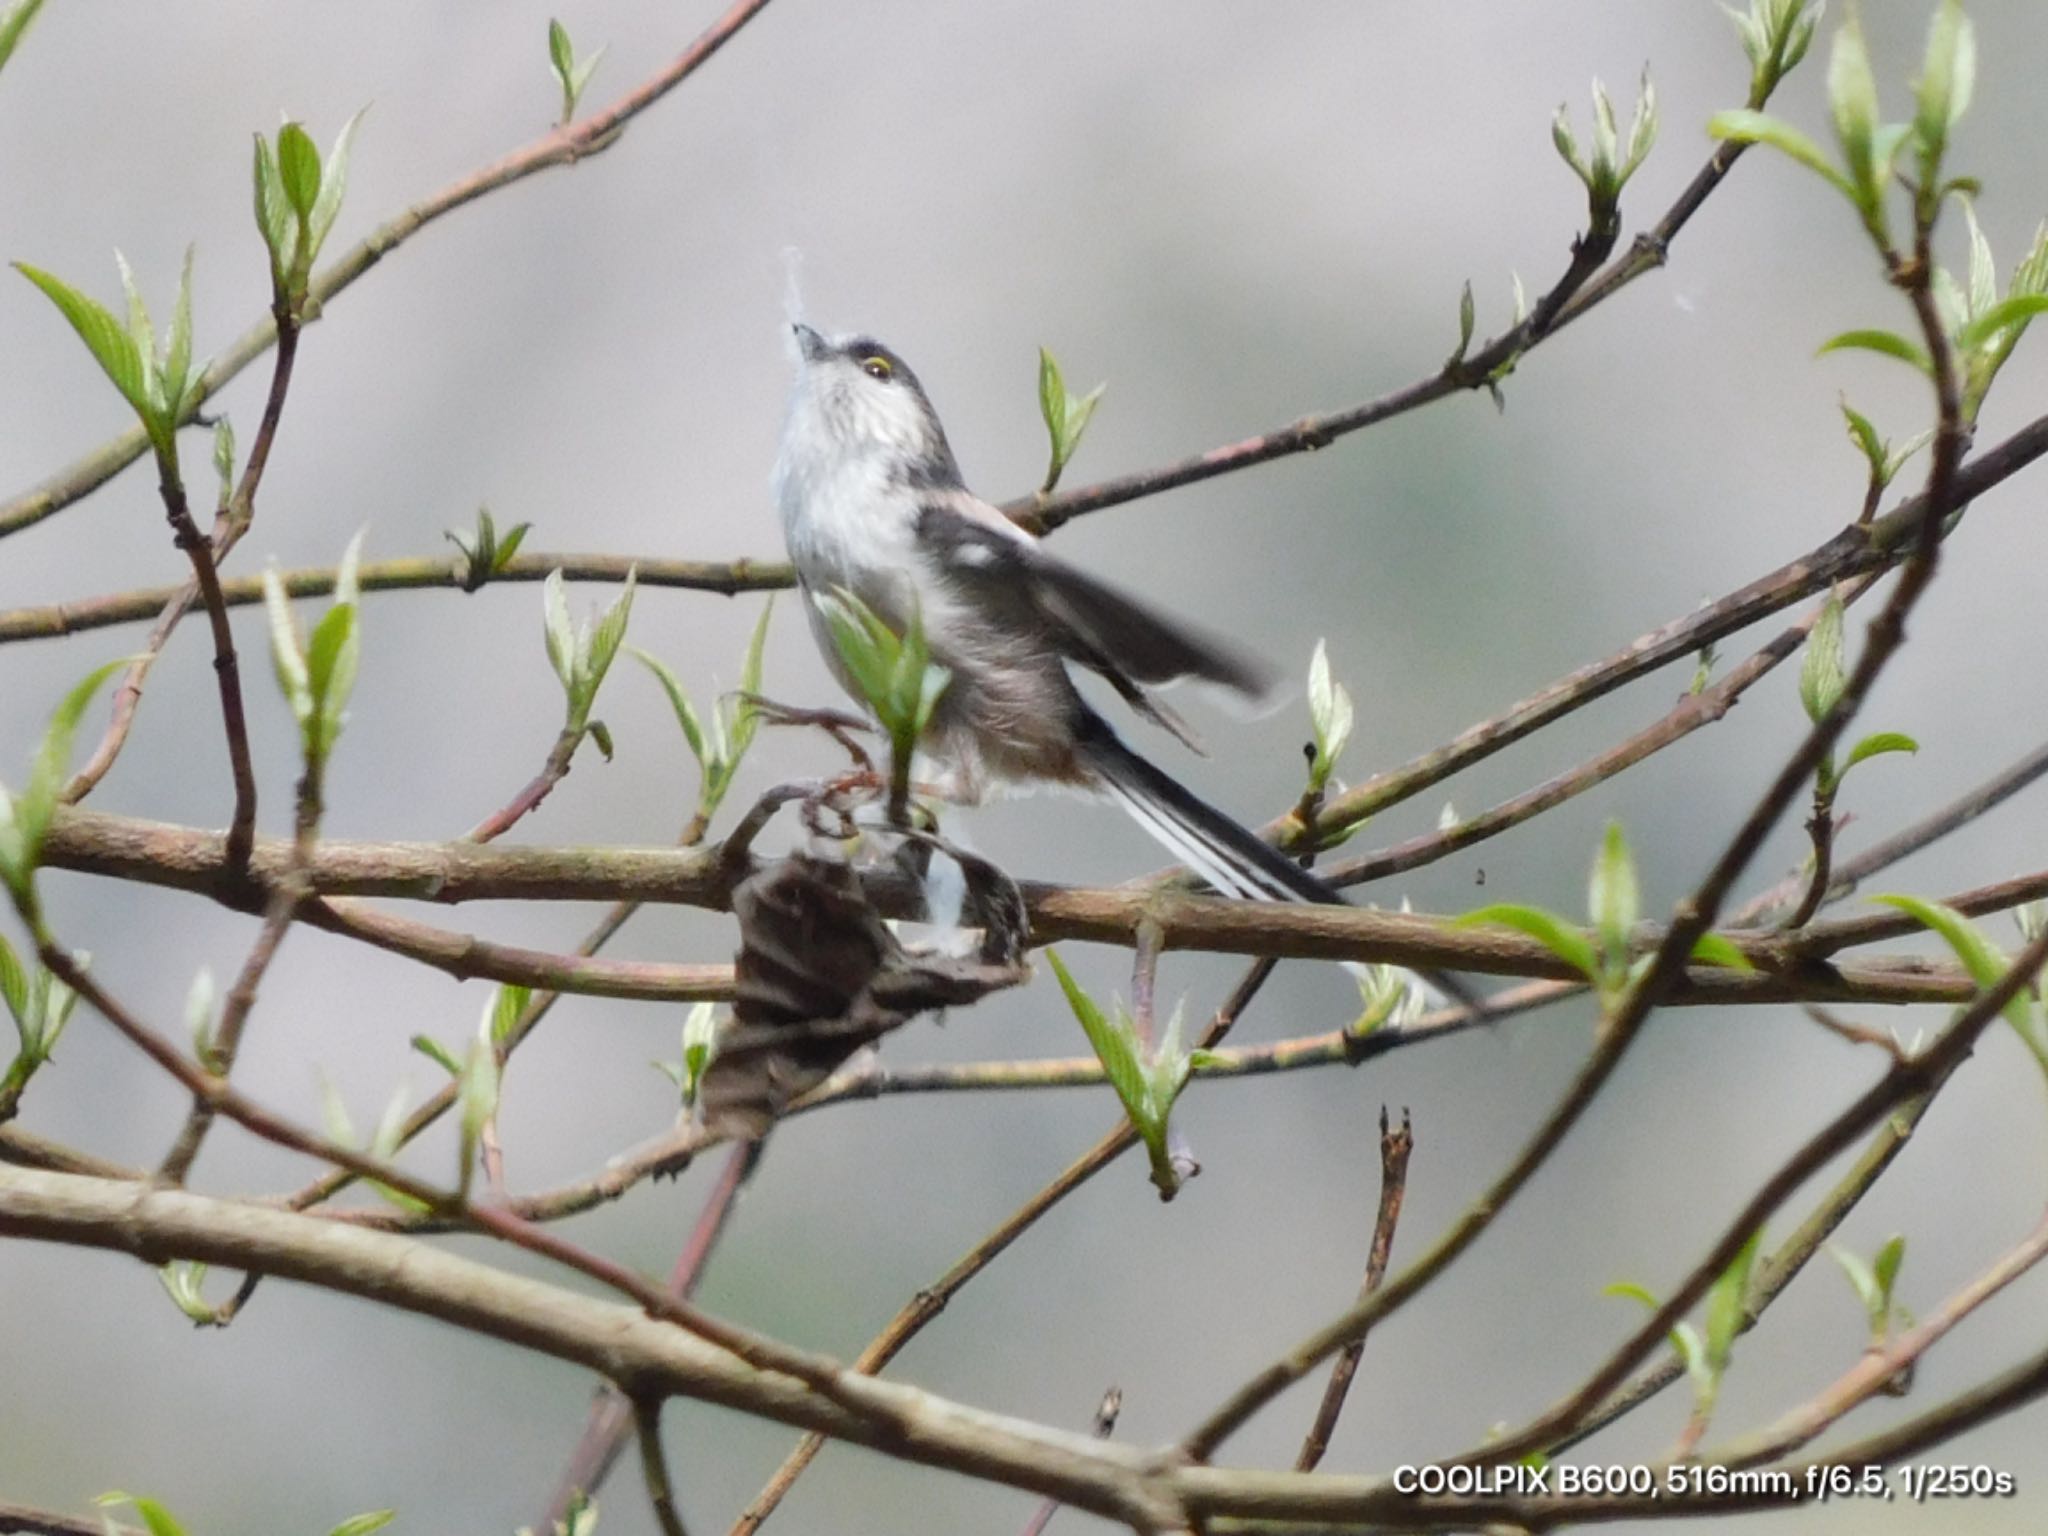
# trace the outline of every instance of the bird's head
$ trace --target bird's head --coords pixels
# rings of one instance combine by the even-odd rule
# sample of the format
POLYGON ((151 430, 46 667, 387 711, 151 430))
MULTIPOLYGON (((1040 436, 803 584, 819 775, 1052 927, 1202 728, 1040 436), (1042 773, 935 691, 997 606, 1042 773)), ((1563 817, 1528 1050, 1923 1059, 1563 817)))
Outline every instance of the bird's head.
POLYGON ((784 450, 846 461, 881 456, 892 466, 891 478, 922 488, 958 486, 959 472, 942 426, 917 376, 896 352, 868 335, 831 338, 799 322, 792 327, 798 355, 798 370, 784 427, 784 450))

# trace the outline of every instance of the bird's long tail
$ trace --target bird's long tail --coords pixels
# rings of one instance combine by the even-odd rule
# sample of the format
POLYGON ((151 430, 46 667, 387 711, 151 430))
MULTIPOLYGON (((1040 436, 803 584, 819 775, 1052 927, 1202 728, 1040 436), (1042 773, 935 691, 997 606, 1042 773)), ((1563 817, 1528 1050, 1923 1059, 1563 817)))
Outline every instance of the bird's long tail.
POLYGON ((1345 896, 1128 748, 1104 721, 1092 717, 1081 741, 1081 755, 1101 784, 1132 818, 1173 855, 1223 894, 1245 899, 1317 904, 1347 905, 1345 896))
MULTIPOLYGON (((1242 899, 1348 906, 1342 893, 1197 796, 1126 746, 1109 725, 1091 712, 1080 732, 1080 755, 1102 785, 1133 819, 1179 860, 1222 893, 1242 899)), ((1434 987, 1467 1007, 1481 1006, 1478 994, 1458 980, 1433 970, 1421 973, 1434 987)))

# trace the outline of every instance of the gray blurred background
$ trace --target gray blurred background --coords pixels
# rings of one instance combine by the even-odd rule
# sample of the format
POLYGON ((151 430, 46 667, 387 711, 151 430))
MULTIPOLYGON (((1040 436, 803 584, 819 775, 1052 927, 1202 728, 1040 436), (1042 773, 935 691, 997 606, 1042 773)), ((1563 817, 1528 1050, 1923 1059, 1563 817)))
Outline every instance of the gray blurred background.
MULTIPOLYGON (((536 526, 527 548, 717 557, 780 553, 765 488, 784 387, 785 250, 814 322, 886 337, 920 369, 975 487, 1000 498, 1042 473, 1034 348, 1051 346, 1076 387, 1111 384, 1069 483, 1153 465, 1403 384, 1441 363, 1468 276, 1488 335, 1562 268, 1583 198, 1549 143, 1549 115, 1600 75, 1627 101, 1647 59, 1663 102, 1664 137, 1625 199, 1632 230, 1659 214, 1708 153, 1704 120, 1743 96, 1748 66, 1714 4, 894 4, 781 1, 604 156, 499 193, 432 227, 339 299, 309 335, 257 520, 233 567, 330 563, 359 528, 371 557, 433 554, 479 507, 536 526)), ((1841 204, 1781 157, 1746 160, 1656 273, 1525 361, 1495 408, 1465 397, 1308 456, 1087 518, 1059 537, 1061 554, 1243 635, 1298 676, 1319 636, 1359 704, 1351 777, 1395 763, 1825 538, 1855 514, 1862 469, 1840 434, 1838 390, 1903 438, 1926 412, 1905 369, 1813 349, 1846 326, 1908 323, 1841 204)), ((1529 1132, 1589 1044, 1581 1007, 1342 1071, 1192 1088, 1178 1114, 1205 1172, 1169 1207, 1128 1160, 1045 1220, 908 1350, 895 1374, 973 1403, 1080 1428, 1111 1381, 1126 1389, 1121 1439, 1162 1442, 1354 1292, 1372 1215, 1379 1106, 1411 1107, 1419 1136, 1397 1261, 1444 1227, 1529 1132)), ((135 1262, 15 1243, 0 1247, 0 1496, 74 1510, 112 1486, 161 1497, 197 1532, 318 1532, 353 1510, 396 1504, 405 1530, 503 1532, 536 1516, 581 1424, 591 1383, 563 1367, 341 1297, 272 1284, 226 1333, 194 1333, 135 1262)), ((542 6, 162 4, 51 5, 0 82, 0 249, 112 298, 118 245, 162 312, 188 241, 202 354, 262 312, 264 262, 248 216, 249 135, 292 113, 322 142, 369 102, 334 246, 546 128, 555 109, 542 6)), ((1604 1284, 1674 1282, 1766 1170, 1871 1078, 1877 1064, 1787 1010, 1661 1015, 1602 1104, 1475 1251, 1375 1337, 1327 1467, 1362 1472, 1451 1451, 1548 1403, 1638 1319, 1604 1284)), ((849 1106, 782 1130, 702 1292, 711 1308, 810 1346, 846 1354, 1116 1118, 1106 1090, 849 1106)), ((560 711, 533 586, 370 598, 360 686, 329 785, 333 837, 447 838, 502 802, 541 762, 560 711)), ((1979 504, 1866 719, 1924 742, 1851 780, 1851 849, 1963 790, 2039 742, 2043 533, 2033 476, 1979 504)), ((1696 879, 1802 728, 1789 667, 1721 724, 1532 826, 1370 894, 1440 912, 1511 898, 1577 909, 1598 829, 1625 822, 1654 907, 1696 879)), ((2042 1083, 2004 1033, 1992 1035, 1842 1237, 1861 1252, 1908 1232, 1902 1299, 1925 1312, 2024 1232, 2041 1203, 2042 1083)), ((401 1075, 434 1086, 407 1036, 472 1028, 486 989, 301 931, 271 973, 237 1080, 268 1103, 317 1123, 322 1072, 367 1124, 401 1075)), ((570 999, 511 1067, 502 1127, 517 1188, 574 1178, 669 1122, 680 1008, 570 999)), ((12 277, 0 285, 0 492, 21 489, 123 426, 123 408, 45 300, 12 277)), ((120 994, 168 1027, 199 964, 231 976, 254 928, 197 900, 54 876, 54 919, 120 994)), ((602 700, 619 758, 586 755, 520 839, 645 844, 672 838, 694 786, 678 731, 651 680, 622 663, 602 700)), ((2006 267, 2046 208, 2037 89, 2048 15, 2024 0, 1978 0, 1984 63, 1956 163, 1984 176, 1983 224, 2006 267)), ((154 675, 133 743, 94 805, 216 827, 230 804, 202 624, 188 623, 154 675)), ((0 607, 180 580, 151 479, 140 469, 0 549, 0 607)), ((800 1483, 775 1528, 839 1533, 1016 1529, 1028 1499, 836 1448, 800 1483)), ((27 1101, 26 1125, 118 1158, 155 1161, 184 1108, 162 1077, 84 1015, 27 1101)), ((1713 1439, 1766 1422, 1846 1368, 1864 1341, 1858 1303, 1823 1263, 1741 1349, 1713 1439)), ((1675 667, 1383 818, 1355 846, 1391 841, 1514 792, 1661 714, 1691 673, 1675 667)), ((1156 867, 1152 845, 1107 807, 1040 797, 955 820, 1019 875, 1106 882, 1156 867)), ((1299 700, 1257 724, 1195 707, 1214 756, 1157 755, 1250 820, 1292 803, 1307 724, 1299 700)), ((668 1411, 670 1455, 693 1530, 721 1530, 793 1436, 685 1403, 668 1411)), ((1072 1054, 1082 1038, 1047 981, 891 1040, 892 1061, 1072 1054)), ((644 591, 632 636, 673 663, 701 703, 732 682, 758 600, 644 591)), ((1923 1409, 2042 1343, 2038 1275, 1976 1316, 1922 1366, 1913 1398, 1863 1409, 1849 1435, 1923 1409)), ((141 627, 0 652, 0 774, 18 781, 40 721, 67 682, 140 642, 141 627)), ((587 100, 605 103, 687 43, 712 6, 560 3, 580 49, 611 46, 587 100)), ((1895 885, 1932 895, 2041 866, 2040 805, 2024 799, 1896 872, 1895 885)), ((2044 1489, 2038 1408, 1981 1432, 1945 1456, 2017 1472, 2021 1499, 1941 1508, 1944 1531, 2037 1530, 2044 1489)), ((710 1169, 571 1225, 573 1235, 652 1272, 667 1269, 710 1169)), ((293 745, 249 609, 240 611, 267 831, 287 830, 293 745)), ((1287 968, 1241 1029, 1248 1042, 1335 1027, 1356 1005, 1340 971, 1287 968)), ((291 1188, 309 1170, 223 1128, 194 1176, 209 1191, 291 1188)), ((510 942, 570 947, 596 911, 503 906, 429 915, 510 942)), ((618 954, 718 959, 732 943, 726 920, 657 912, 634 923, 618 954)), ((1894 113, 1916 66, 1926 0, 1863 7, 1894 113)), ((793 610, 776 615, 766 687, 784 700, 837 700, 793 610)), ((1661 1452, 1686 1412, 1674 1393, 1579 1455, 1630 1461, 1661 1452)), ((1288 1461, 1315 1401, 1299 1390, 1229 1447, 1235 1461, 1288 1461)), ((830 762, 813 740, 765 735, 733 797, 830 762)), ((2042 410, 2037 341, 1993 395, 1985 441, 2042 410)), ((1804 1530, 1931 1529, 1938 1512, 1897 1504, 1815 1512, 1804 1530)), ((1162 986, 1206 1013, 1235 967, 1173 957, 1162 986)), ((607 1533, 653 1528, 629 1463, 604 1499, 607 1533)), ((1824 40, 1778 106, 1818 134, 1824 40)), ((259 363, 218 401, 251 436, 267 369, 259 363)), ((1068 947, 1091 986, 1128 988, 1126 955, 1068 947)), ((1773 880, 1804 852, 1790 817, 1752 873, 1773 880)), ((433 1137, 413 1166, 446 1177, 452 1144, 433 1137)))

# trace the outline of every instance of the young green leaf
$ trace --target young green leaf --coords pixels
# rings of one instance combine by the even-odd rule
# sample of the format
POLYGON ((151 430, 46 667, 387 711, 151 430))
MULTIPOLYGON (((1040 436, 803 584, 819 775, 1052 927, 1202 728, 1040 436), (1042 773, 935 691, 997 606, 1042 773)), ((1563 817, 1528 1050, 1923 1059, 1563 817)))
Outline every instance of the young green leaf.
POLYGON ((288 597, 275 565, 263 571, 262 581, 274 671, 280 687, 303 733, 313 718, 315 703, 306 659, 288 597))
POLYGON ((548 658, 564 689, 573 698, 581 668, 578 636, 567 609, 562 573, 558 568, 546 577, 543 584, 544 630, 548 658))
POLYGON ((303 226, 310 217, 319 195, 321 179, 320 157, 317 148, 302 126, 288 120, 278 132, 276 154, 281 181, 288 204, 303 226))
POLYGON ((296 263, 299 236, 298 227, 276 158, 269 141, 260 133, 254 136, 254 158, 252 174, 254 214, 258 229, 270 257, 273 290, 276 295, 288 294, 288 276, 296 263))
POLYGON ((1842 350, 1857 349, 1871 351, 1903 361, 1930 378, 1933 373, 1933 363, 1925 349, 1918 344, 1897 333, 1885 330, 1864 328, 1843 332, 1823 343, 1816 355, 1842 350))
POLYGON ((1468 278, 1462 288, 1458 310, 1459 336, 1456 348, 1448 360, 1450 367, 1462 363, 1468 351, 1475 332, 1476 320, 1476 305, 1471 282, 1468 278))
POLYGON ((703 726, 674 671, 658 658, 637 646, 626 646, 626 651, 645 666, 654 676, 666 694, 693 756, 707 774, 715 766, 707 754, 707 742, 703 726))
POLYGON ((359 1144, 357 1134, 345 1102, 330 1078, 322 1071, 320 1078, 322 1116, 324 1129, 329 1140, 340 1146, 355 1148, 359 1144))
POLYGON ((583 664, 583 685, 589 698, 593 700, 624 638, 636 588, 638 566, 630 567, 620 594, 599 616, 592 631, 583 664))
POLYGON ((403 1140, 411 1096, 409 1083, 402 1077, 388 1098, 378 1122, 371 1135, 367 1150, 372 1156, 387 1162, 397 1154, 403 1140))
POLYGON ((500 575, 508 568, 526 536, 533 526, 531 522, 520 522, 505 532, 496 542, 496 547, 488 564, 489 574, 500 575))
POLYGON ((1125 1107, 1134 1114, 1141 1111, 1145 1098, 1144 1078, 1132 1032, 1113 1023, 1073 977, 1055 951, 1049 948, 1045 953, 1071 1010, 1105 1069, 1108 1080, 1125 1107))
POLYGON ((1428 990, 1415 972, 1394 965, 1345 962, 1361 994, 1362 1006, 1360 1014, 1346 1029, 1353 1038, 1363 1038, 1389 1026, 1398 1028, 1412 1022, 1428 1010, 1431 1001, 1428 990))
POLYGON ((817 599, 840 656, 872 711, 890 738, 897 757, 904 760, 915 745, 952 676, 949 670, 931 661, 920 614, 914 606, 904 633, 900 636, 855 594, 842 587, 817 599))
POLYGON ((1182 1182, 1183 1170, 1176 1165, 1168 1135, 1170 1110, 1192 1069, 1192 1058, 1181 1044, 1181 1019, 1178 1007, 1149 1059, 1142 1054, 1133 1022, 1119 1006, 1109 1019, 1076 982, 1052 949, 1047 955, 1070 1006, 1088 1038, 1132 1126, 1147 1149, 1152 1179, 1163 1198, 1170 1198, 1182 1182))
POLYGON ((1568 103, 1560 103, 1552 121, 1552 135, 1554 147, 1567 165, 1590 190, 1593 184, 1591 170, 1583 159, 1571 124, 1568 103))
POLYGON ((1838 593, 1831 589, 1807 640, 1799 684, 1801 703, 1810 720, 1817 724, 1833 711, 1846 684, 1843 660, 1843 636, 1844 610, 1838 593))
POLYGON ((742 697, 736 701, 728 732, 728 755, 734 768, 747 751, 758 730, 761 714, 752 699, 761 692, 766 641, 774 607, 774 597, 772 592, 764 603, 743 657, 737 689, 742 697))
POLYGON ((1798 64, 1810 46, 1819 15, 1806 9, 1806 0, 1752 0, 1747 14, 1724 4, 1723 8, 1735 23, 1752 68, 1749 102, 1752 107, 1759 106, 1768 98, 1784 75, 1798 64))
POLYGON ((1956 341, 1959 348, 1965 351, 1974 351, 2010 329, 2022 327, 2034 317, 2048 311, 2048 294, 2029 293, 2016 295, 1989 305, 1967 322, 1957 334, 1956 341))
POLYGON ((350 117, 337 135, 320 174, 319 190, 307 219, 308 244, 307 263, 316 260, 339 212, 345 192, 353 139, 357 128, 368 107, 363 107, 350 117))
POLYGON ((212 1070, 213 1036, 217 995, 215 982, 210 968, 202 965, 198 969, 189 988, 184 1008, 184 1020, 197 1058, 212 1070))
POLYGON ((1705 1343, 1707 1362, 1717 1378, 1725 1370, 1735 1338, 1740 1331, 1746 1315, 1746 1304, 1750 1280, 1763 1237, 1763 1230, 1760 1226, 1744 1244, 1736 1256, 1717 1278, 1708 1292, 1705 1315, 1705 1343))
POLYGON ((156 404, 169 425, 174 427, 184 414, 191 360, 191 287, 194 247, 187 245, 161 370, 161 398, 156 404))
MULTIPOLYGON (((2006 956, 1961 913, 1946 905, 1905 894, 1890 893, 1873 896, 1870 900, 1899 909, 1939 935, 1948 945, 1978 988, 1987 990, 2001 980, 2009 966, 2006 956)), ((2027 992, 2023 987, 2005 1005, 2003 1015, 2032 1045, 2033 1035, 2027 992)))
POLYGON ((1844 418, 1849 435, 1869 464, 1873 478, 1877 475, 1885 461, 1886 445, 1869 419, 1851 407, 1844 398, 1837 403, 1844 418))
POLYGON ((1319 640, 1311 659, 1308 677, 1308 696, 1315 750, 1310 770, 1311 787, 1318 792, 1323 789, 1353 730, 1354 709, 1347 691, 1331 677, 1325 641, 1319 640))
POLYGON ((1894 1234, 1879 1249, 1873 1260, 1872 1270, 1885 1306, 1889 1309, 1905 1250, 1904 1234, 1894 1234))
POLYGON ((1647 157, 1656 140, 1659 128, 1659 109, 1654 83, 1646 62, 1640 77, 1638 99, 1631 121, 1616 182, 1617 191, 1631 178, 1647 157))
POLYGON ((1619 822, 1610 821, 1595 860, 1589 885, 1589 909, 1609 968, 1625 963, 1630 935, 1639 915, 1640 895, 1636 867, 1619 822))
POLYGON ((702 1082, 703 1075, 716 1053, 718 1027, 714 1007, 710 1002, 701 1002, 692 1006, 686 1017, 682 1030, 682 1053, 679 1072, 675 1077, 684 1106, 694 1105, 702 1082))
POLYGON ((1836 35, 1829 62, 1827 92, 1832 122, 1859 201, 1867 206, 1883 195, 1882 177, 1875 174, 1873 140, 1879 125, 1879 104, 1877 87, 1857 11, 1851 9, 1836 35))
POLYGON ((1600 958, 1592 941, 1584 931, 1566 919, 1539 907, 1517 904, 1492 904, 1464 914, 1455 920, 1457 926, 1492 924, 1508 927, 1534 938, 1590 982, 1597 982, 1601 974, 1600 958))
POLYGON ((31 880, 68 771, 74 738, 87 707, 106 680, 135 659, 127 656, 104 664, 73 686, 53 712, 24 788, 18 797, 0 796, 0 876, 14 894, 18 905, 33 911, 31 880))
POLYGON ((1612 179, 1617 161, 1617 129, 1611 100, 1597 76, 1592 83, 1593 113, 1593 141, 1592 166, 1596 178, 1612 179))
POLYGON ((471 1038, 457 1086, 460 1137, 458 1189, 465 1198, 471 1186, 478 1150, 486 1127, 497 1114, 500 1090, 500 1071, 497 1055, 484 1029, 471 1038))
POLYGON ((185 1536, 184 1527, 156 1500, 143 1496, 112 1491, 97 1496, 94 1502, 103 1507, 112 1508, 130 1504, 141 1519, 151 1536, 185 1536))
POLYGON ((307 647, 306 664, 314 707, 306 739, 307 750, 313 757, 325 760, 341 730, 343 709, 354 678, 359 645, 356 626, 356 610, 353 604, 335 604, 324 614, 315 626, 307 647))
POLYGON ((1917 753, 1919 746, 1914 738, 1899 732, 1880 732, 1865 736, 1852 747, 1841 768, 1841 775, 1846 775, 1848 769, 1869 758, 1888 753, 1917 753))
POLYGON ((410 1044, 413 1049, 439 1065, 453 1077, 460 1078, 463 1064, 444 1046, 431 1036, 421 1033, 411 1037, 410 1044))
POLYGON ((1061 370, 1049 350, 1040 346, 1039 399, 1042 420, 1047 430, 1054 457, 1058 458, 1065 418, 1065 405, 1068 395, 1061 370))
POLYGON ((49 273, 18 261, 14 267, 46 294, 66 319, 128 403, 147 424, 151 419, 151 406, 145 380, 143 354, 130 333, 104 306, 49 273))
POLYGON ((1691 952, 1691 960, 1748 974, 1756 972, 1756 967, 1744 952, 1723 934, 1709 932, 1701 936, 1695 943, 1691 952))
POLYGON ((562 92, 562 109, 560 123, 566 125, 573 120, 580 98, 606 49, 602 46, 580 63, 576 60, 568 33, 559 21, 550 19, 548 41, 551 67, 556 76, 562 92))
POLYGON ((145 418, 152 418, 160 412, 162 396, 154 329, 133 272, 123 253, 116 249, 115 259, 126 302, 129 334, 140 364, 145 418))
POLYGON ((205 1300, 202 1287, 209 1267, 201 1261, 175 1260, 162 1265, 157 1272, 160 1283, 171 1300, 188 1319, 202 1327, 216 1322, 216 1312, 205 1300))
POLYGON ((1941 0, 1931 24, 1922 72, 1915 86, 1917 107, 1913 129, 1920 144, 1924 181, 1938 180, 1938 170, 1949 131, 1966 110, 1973 92, 1976 64, 1974 29, 1959 0, 1941 0))
POLYGON ((1985 311, 1997 298, 1995 261, 1987 238, 1976 215, 1974 198, 1964 197, 1962 205, 1968 230, 1970 250, 1969 265, 1968 313, 1973 316, 1985 311))
POLYGON ((495 988, 488 1016, 488 1034, 493 1045, 502 1048, 512 1037, 531 1000, 531 987, 504 983, 495 988))
POLYGON ((29 24, 41 8, 43 0, 22 0, 0 17, 0 68, 3 68, 16 49, 29 24))
POLYGON ((396 1510, 386 1509, 358 1514, 343 1521, 330 1531, 329 1536, 369 1536, 391 1524, 396 1517, 396 1510))
POLYGON ((1084 397, 1075 397, 1069 391, 1056 361, 1047 349, 1040 347, 1039 398, 1042 419, 1047 429, 1050 449, 1047 475, 1041 487, 1041 493, 1050 493, 1076 450, 1107 385, 1099 385, 1084 397))
POLYGON ((219 503, 223 508, 228 505, 233 491, 235 476, 235 439, 231 423, 226 415, 222 415, 214 423, 212 461, 220 484, 219 503))
POLYGON ((1847 179, 1831 162, 1818 144, 1788 123, 1753 109, 1736 109, 1719 112, 1709 120, 1707 131, 1713 138, 1740 143, 1764 143, 1776 148, 1820 175, 1854 202, 1858 196, 1847 179))
MULTIPOLYGON (((1689 1323, 1679 1322, 1666 1333, 1667 1340, 1679 1357, 1694 1387, 1696 1402, 1710 1399, 1715 1386, 1714 1376, 1709 1366, 1707 1350, 1697 1331, 1689 1323)), ((1603 1294, 1637 1302, 1653 1313, 1661 1309, 1662 1302, 1647 1288, 1632 1282, 1614 1282, 1603 1288, 1603 1294)))
POLYGON ((1889 1308, 1871 1265, 1853 1252, 1830 1242, 1826 1249, 1844 1274, 1865 1310, 1872 1336, 1881 1336, 1885 1327, 1889 1308))
POLYGON ((4 1004, 16 1024, 18 1031, 22 1031, 29 1009, 30 985, 29 974, 4 934, 0 934, 0 1002, 4 1004))

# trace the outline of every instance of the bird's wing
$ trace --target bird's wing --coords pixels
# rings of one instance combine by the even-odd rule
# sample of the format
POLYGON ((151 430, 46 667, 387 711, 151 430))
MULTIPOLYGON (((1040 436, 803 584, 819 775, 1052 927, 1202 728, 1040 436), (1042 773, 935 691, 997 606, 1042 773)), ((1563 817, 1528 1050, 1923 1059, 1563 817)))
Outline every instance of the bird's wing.
POLYGON ((965 494, 927 499, 921 511, 917 537, 948 581, 965 590, 987 596, 989 608, 1025 609, 1059 653, 1104 675, 1141 709, 1175 730, 1171 717, 1143 696, 1140 684, 1160 684, 1186 677, 1198 677, 1255 697, 1269 689, 1273 675, 1265 665, 1231 643, 1165 615, 1045 551, 1039 542, 986 503, 965 494))

